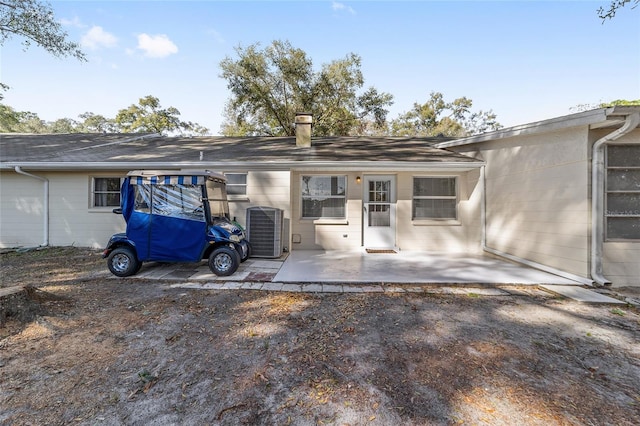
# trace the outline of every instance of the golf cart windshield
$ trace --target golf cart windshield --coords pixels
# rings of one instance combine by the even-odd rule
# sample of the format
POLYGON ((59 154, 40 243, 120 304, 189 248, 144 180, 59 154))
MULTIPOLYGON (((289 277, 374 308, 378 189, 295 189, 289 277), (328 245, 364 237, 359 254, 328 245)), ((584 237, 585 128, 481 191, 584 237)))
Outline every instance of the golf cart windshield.
POLYGON ((204 221, 204 214, 202 206, 202 191, 200 186, 192 185, 163 185, 153 187, 153 198, 151 198, 151 185, 145 184, 136 186, 136 191, 135 210, 143 212, 172 217, 186 219, 204 221))

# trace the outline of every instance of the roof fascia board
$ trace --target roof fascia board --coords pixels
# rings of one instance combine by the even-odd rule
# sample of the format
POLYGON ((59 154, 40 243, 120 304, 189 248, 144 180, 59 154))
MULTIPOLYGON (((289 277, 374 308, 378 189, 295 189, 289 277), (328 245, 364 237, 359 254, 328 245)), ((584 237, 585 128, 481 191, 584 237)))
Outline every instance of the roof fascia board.
POLYGON ((435 144, 434 147, 439 148, 446 148, 473 144, 517 136, 527 135, 544 132, 549 132, 566 128, 582 126, 605 122, 608 116, 617 113, 625 113, 618 108, 604 108, 588 111, 581 113, 516 126, 452 141, 435 144))
POLYGON ((14 170, 15 166, 30 170, 53 171, 99 171, 149 169, 175 169, 194 168, 201 169, 205 168, 224 169, 267 170, 278 171, 320 169, 329 171, 338 170, 348 171, 379 170, 383 169, 394 170, 434 169, 459 170, 474 170, 486 164, 482 161, 477 160, 470 162, 396 162, 390 161, 368 162, 364 161, 352 162, 280 162, 276 163, 262 162, 208 162, 204 161, 167 163, 163 162, 150 162, 146 163, 134 162, 113 162, 109 163, 97 162, 93 163, 81 162, 12 162, 0 163, 0 170, 14 170))

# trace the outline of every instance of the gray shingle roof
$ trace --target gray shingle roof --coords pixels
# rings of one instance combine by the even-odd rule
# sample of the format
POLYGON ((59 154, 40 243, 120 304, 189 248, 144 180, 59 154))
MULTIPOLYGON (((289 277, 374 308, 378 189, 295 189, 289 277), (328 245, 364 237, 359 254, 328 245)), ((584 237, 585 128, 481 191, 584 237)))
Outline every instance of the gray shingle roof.
POLYGON ((0 166, 6 168, 26 163, 44 166, 53 163, 75 165, 86 163, 116 164, 125 163, 176 166, 197 163, 201 160, 213 164, 265 163, 274 164, 323 164, 347 162, 455 163, 464 163, 470 166, 482 163, 475 159, 444 149, 433 148, 433 144, 447 139, 439 138, 346 137, 313 138, 311 148, 296 147, 295 137, 198 137, 192 138, 134 134, 64 134, 46 135, 2 134, 0 138, 0 166))

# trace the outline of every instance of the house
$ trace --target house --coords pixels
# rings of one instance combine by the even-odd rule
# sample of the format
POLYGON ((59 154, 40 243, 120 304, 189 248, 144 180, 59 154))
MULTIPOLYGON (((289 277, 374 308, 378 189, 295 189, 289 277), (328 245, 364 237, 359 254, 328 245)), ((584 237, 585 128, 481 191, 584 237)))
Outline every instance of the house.
POLYGON ((496 131, 453 141, 437 143, 436 147, 450 149, 485 162, 483 169, 484 194, 482 244, 484 251, 527 263, 555 273, 560 271, 591 279, 598 285, 640 286, 640 128, 640 107, 613 107, 599 109, 496 131))
POLYGON ((118 205, 120 180, 128 171, 138 169, 210 169, 227 174, 231 216, 245 225, 247 208, 258 206, 276 207, 283 211, 285 248, 289 250, 383 248, 399 247, 405 250, 459 251, 477 250, 479 239, 479 204, 470 202, 470 196, 477 184, 483 162, 455 152, 431 147, 440 138, 370 138, 360 137, 316 138, 311 142, 309 137, 245 138, 208 137, 186 138, 151 135, 12 135, 2 135, 0 142, 2 158, 0 165, 1 214, 0 243, 3 247, 49 245, 69 245, 103 247, 111 234, 124 230, 122 217, 111 212, 118 205))
POLYGON ((395 249, 437 252, 492 253, 582 282, 613 283, 617 285, 640 285, 640 175, 640 131, 634 119, 640 112, 640 107, 617 107, 581 113, 456 140, 437 138, 346 137, 310 138, 311 116, 297 116, 297 137, 249 138, 205 137, 187 138, 152 135, 1 135, 0 140, 0 247, 54 245, 103 247, 110 235, 124 230, 122 217, 111 212, 119 203, 119 181, 131 169, 211 169, 227 174, 231 216, 244 225, 248 208, 259 206, 282 209, 285 250, 330 250, 395 249), (591 154, 596 151, 596 204, 592 221, 591 154))

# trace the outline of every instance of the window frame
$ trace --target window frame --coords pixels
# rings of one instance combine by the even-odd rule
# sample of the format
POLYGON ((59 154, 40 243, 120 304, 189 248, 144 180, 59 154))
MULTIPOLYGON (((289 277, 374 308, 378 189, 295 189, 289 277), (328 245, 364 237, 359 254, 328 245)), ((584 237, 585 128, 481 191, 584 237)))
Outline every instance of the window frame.
POLYGON ((112 212, 113 209, 121 206, 121 194, 120 189, 124 180, 121 176, 103 176, 99 175, 97 176, 91 176, 90 179, 89 209, 95 211, 105 211, 112 212), (99 179, 117 179, 119 182, 117 191, 99 190, 96 189, 96 184, 99 179), (110 205, 100 206, 96 205, 97 195, 101 195, 104 194, 117 194, 118 198, 118 205, 110 205))
POLYGON ((640 172, 640 164, 635 165, 617 166, 610 166, 609 161, 610 147, 616 147, 629 146, 636 147, 640 154, 640 145, 634 144, 609 144, 607 147, 605 157, 604 189, 604 209, 603 213, 604 219, 604 241, 611 242, 640 242, 640 238, 632 238, 610 237, 609 234, 609 219, 618 218, 640 218, 640 206, 638 214, 610 214, 608 206, 610 194, 633 194, 640 197, 640 189, 636 190, 627 189, 621 190, 609 190, 609 170, 626 170, 630 169, 640 172))
POLYGON ((414 223, 436 223, 440 224, 444 223, 459 224, 459 180, 457 175, 415 175, 412 177, 411 198, 411 218, 414 223), (455 204, 455 217, 438 218, 436 217, 415 217, 415 200, 439 200, 454 200, 455 204), (423 195, 418 196, 414 195, 415 191, 416 179, 453 179, 455 195, 451 196, 423 195))
POLYGON ((248 193, 248 178, 249 172, 224 172, 224 176, 235 175, 245 175, 245 184, 235 184, 231 183, 227 180, 226 186, 227 190, 227 196, 228 200, 249 200, 248 193), (229 194, 229 187, 244 187, 244 194, 229 194))
POLYGON ((348 176, 345 174, 333 175, 335 174, 300 174, 300 218, 302 220, 311 220, 320 222, 323 221, 339 221, 347 219, 347 205, 348 183, 348 176), (343 206, 344 216, 304 216, 304 202, 305 198, 309 199, 315 197, 312 195, 305 196, 303 192, 304 178, 307 177, 315 178, 313 177, 332 178, 344 178, 344 195, 331 195, 324 197, 328 199, 342 199, 344 202, 343 206))

